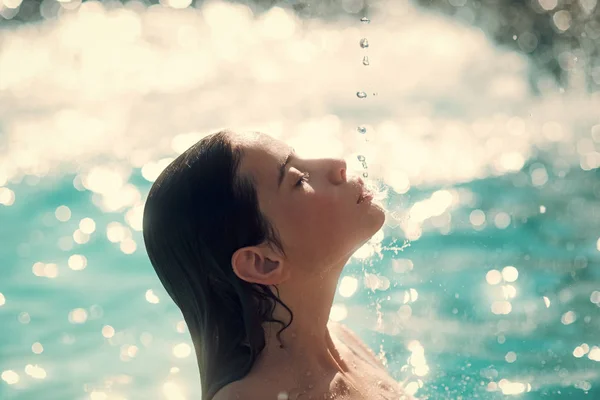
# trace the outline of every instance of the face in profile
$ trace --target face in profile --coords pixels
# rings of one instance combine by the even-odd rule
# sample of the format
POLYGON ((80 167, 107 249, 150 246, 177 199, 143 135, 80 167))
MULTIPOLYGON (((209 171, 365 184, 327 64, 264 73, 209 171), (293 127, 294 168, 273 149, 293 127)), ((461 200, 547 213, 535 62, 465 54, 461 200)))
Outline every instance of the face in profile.
POLYGON ((296 154, 289 145, 268 135, 260 133, 231 134, 232 144, 244 152, 238 173, 254 178, 261 211, 277 229, 287 256, 286 262, 301 269, 303 273, 312 274, 323 272, 323 268, 335 267, 345 260, 379 230, 385 221, 385 214, 381 206, 369 200, 358 203, 362 190, 362 179, 347 177, 347 167, 344 159, 330 158, 308 159, 296 154))

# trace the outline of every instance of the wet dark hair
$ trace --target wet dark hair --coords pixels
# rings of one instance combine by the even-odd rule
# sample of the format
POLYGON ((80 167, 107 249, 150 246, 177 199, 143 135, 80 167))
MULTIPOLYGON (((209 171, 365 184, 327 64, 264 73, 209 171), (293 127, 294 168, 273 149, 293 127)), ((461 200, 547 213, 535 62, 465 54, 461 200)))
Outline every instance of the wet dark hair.
POLYGON ((187 150, 168 165, 151 187, 145 205, 143 219, 143 236, 148 256, 161 282, 182 313, 191 335, 199 366, 203 399, 210 400, 222 387, 247 375, 265 345, 262 322, 276 322, 283 325, 276 337, 292 323, 293 313, 279 298, 279 290, 275 296, 267 285, 250 283, 239 278, 232 269, 231 258, 235 251, 242 247, 260 245, 266 241, 282 254, 284 250, 276 230, 259 208, 255 180, 250 176, 242 176, 237 173, 244 150, 233 147, 227 135, 232 131, 224 130, 205 137, 187 150), (272 318, 277 302, 291 314, 288 325, 272 318))

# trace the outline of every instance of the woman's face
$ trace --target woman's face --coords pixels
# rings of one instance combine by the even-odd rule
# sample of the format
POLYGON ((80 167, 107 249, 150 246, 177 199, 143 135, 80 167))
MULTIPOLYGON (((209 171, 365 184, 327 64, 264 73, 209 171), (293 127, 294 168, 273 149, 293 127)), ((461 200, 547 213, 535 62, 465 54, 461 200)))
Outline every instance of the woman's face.
POLYGON ((385 220, 384 210, 378 205, 367 201, 356 204, 363 188, 360 179, 347 179, 345 160, 331 158, 313 159, 303 158, 294 154, 290 146, 265 134, 249 133, 232 136, 233 145, 241 147, 244 153, 240 166, 239 174, 252 176, 255 180, 261 210, 274 225, 280 235, 287 256, 286 261, 295 266, 301 266, 303 271, 319 273, 316 269, 334 266, 346 256, 346 259, 380 229, 385 220))

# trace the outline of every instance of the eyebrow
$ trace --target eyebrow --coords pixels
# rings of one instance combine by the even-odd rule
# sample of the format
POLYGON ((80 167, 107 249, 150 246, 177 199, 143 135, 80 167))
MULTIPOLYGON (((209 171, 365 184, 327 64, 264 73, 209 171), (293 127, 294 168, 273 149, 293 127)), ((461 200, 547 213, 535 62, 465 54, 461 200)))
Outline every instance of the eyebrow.
POLYGON ((290 153, 287 156, 284 162, 280 165, 278 169, 279 173, 278 180, 278 189, 279 189, 283 181, 285 174, 287 165, 291 160, 294 157, 295 151, 293 148, 290 153))

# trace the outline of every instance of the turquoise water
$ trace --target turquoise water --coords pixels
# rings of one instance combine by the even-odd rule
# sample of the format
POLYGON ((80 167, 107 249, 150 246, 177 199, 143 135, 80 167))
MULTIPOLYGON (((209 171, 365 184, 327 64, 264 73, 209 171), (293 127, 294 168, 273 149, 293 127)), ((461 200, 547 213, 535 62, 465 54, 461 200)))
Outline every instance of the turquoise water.
POLYGON ((82 13, 38 25, 2 31, 2 102, 0 115, 0 399, 198 399, 200 386, 188 331, 147 261, 140 230, 143 200, 157 174, 169 160, 199 138, 222 127, 263 130, 312 156, 343 156, 353 171, 363 172, 356 154, 365 155, 372 184, 380 183, 388 211, 385 226, 351 258, 342 275, 330 317, 348 325, 386 361, 391 375, 421 399, 600 399, 600 117, 600 98, 572 88, 566 91, 549 83, 536 98, 527 91, 526 58, 497 49, 476 29, 398 5, 385 7, 387 14, 373 12, 369 27, 353 21, 297 21, 278 8, 261 21, 242 8, 215 2, 200 11, 137 7, 108 9, 88 1, 82 13), (370 67, 362 66, 361 37, 369 37, 370 67), (222 26, 242 26, 241 30, 227 31, 222 26), (365 126, 367 134, 357 133, 356 126, 365 126), (355 98, 362 89, 369 97, 355 98))
MULTIPOLYGON (((488 391, 490 383, 503 379, 532 385, 520 398, 597 398, 598 360, 573 356, 574 349, 583 344, 598 346, 598 304, 591 303, 590 296, 600 283, 599 257, 597 248, 599 171, 573 171, 540 189, 527 185, 515 187, 519 173, 454 186, 474 194, 479 208, 489 215, 502 208, 514 219, 504 230, 490 225, 476 232, 468 219, 473 206, 459 206, 452 210, 452 232, 444 236, 431 227, 401 252, 384 249, 398 245, 391 237, 383 239, 382 259, 351 260, 342 277, 361 277, 368 273, 389 277, 389 290, 370 290, 361 282, 355 295, 348 299, 338 294, 334 303, 348 307, 346 322, 375 350, 384 349, 391 375, 400 381, 411 376, 406 366, 411 353, 406 346, 413 339, 421 344, 429 373, 422 377, 423 385, 416 394, 434 399, 479 398, 487 399, 504 398, 499 392, 488 391), (518 267, 517 296, 511 300, 512 312, 506 316, 490 313, 491 301, 504 298, 492 292, 495 286, 486 283, 487 271, 510 265, 518 267), (413 270, 391 268, 392 260, 412 260, 413 270), (405 304, 405 290, 416 289, 419 298, 405 304), (572 310, 577 318, 568 325, 561 323, 561 316, 572 310), (379 332, 372 330, 380 312, 384 323, 379 332), (408 303, 412 309, 410 318, 399 308, 408 303), (505 360, 510 351, 517 355, 512 364, 505 360), (539 213, 539 204, 547 206, 544 215, 539 213), (546 307, 542 296, 549 298, 550 306, 546 307), (568 186, 571 196, 562 195, 568 186)), ((106 235, 107 225, 116 222, 124 223, 121 213, 101 213, 92 205, 90 192, 75 190, 70 176, 43 182, 33 187, 23 183, 11 186, 22 200, 0 210, 3 223, 2 240, 3 279, 0 287, 6 303, 1 307, 2 331, 0 370, 13 370, 21 377, 18 383, 2 386, 2 399, 67 399, 104 398, 100 393, 130 399, 179 398, 170 382, 181 390, 181 398, 192 398, 200 390, 193 357, 177 358, 173 350, 182 343, 190 345, 189 337, 180 322, 182 317, 164 293, 142 251, 126 255, 106 235), (96 226, 89 241, 69 250, 57 249, 57 240, 76 231, 82 218, 93 218, 96 226), (39 261, 57 264, 55 279, 32 274, 33 265, 39 261), (80 271, 67 267, 71 254, 84 254, 88 264, 80 271), (72 218, 61 223, 53 212, 60 204, 69 206, 72 218), (28 364, 41 366, 46 375, 44 379, 35 379, 36 369, 29 376, 24 369, 28 364), (68 314, 79 307, 87 317, 83 323, 68 314), (109 324, 117 333, 109 339, 103 337, 103 328, 109 324), (32 352, 34 342, 43 346, 42 354, 32 352), (145 295, 149 288, 159 300, 155 305, 153 296, 145 295)), ((413 190, 399 202, 410 204, 431 196, 435 188, 413 190)), ((145 192, 150 185, 135 174, 130 180, 145 192)), ((132 239, 141 244, 141 233, 132 230, 132 239)))

